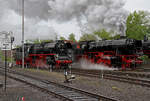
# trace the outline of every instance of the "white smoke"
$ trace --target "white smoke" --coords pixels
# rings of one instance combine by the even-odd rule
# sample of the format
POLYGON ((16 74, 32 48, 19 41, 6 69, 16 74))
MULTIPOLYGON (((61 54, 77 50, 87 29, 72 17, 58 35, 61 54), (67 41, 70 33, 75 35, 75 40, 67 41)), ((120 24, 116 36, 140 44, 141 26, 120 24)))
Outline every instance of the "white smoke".
POLYGON ((110 67, 100 64, 96 64, 92 63, 89 61, 85 59, 82 59, 78 62, 80 63, 73 64, 73 68, 78 68, 90 70, 108 70, 112 71, 115 70, 119 70, 116 68, 110 67), (76 66, 77 65, 79 66, 76 66))
MULTIPOLYGON (((88 32, 88 33, 101 29, 105 28, 110 31, 111 30, 121 33, 120 30, 119 26, 123 26, 126 24, 122 23, 126 20, 128 13, 127 11, 123 9, 124 4, 125 4, 124 0, 72 0, 25 0, 25 20, 26 18, 25 25, 25 37, 26 39, 31 38, 47 38, 52 35, 52 38, 55 33, 54 29, 48 25, 48 20, 54 20, 60 23, 61 22, 65 23, 70 21, 75 20, 77 21, 82 33, 88 32)), ((1 28, 0 29, 1 31, 5 30, 8 31, 10 30, 14 32, 16 36, 16 39, 21 39, 21 16, 22 3, 21 5, 22 0, 0 0, 0 24, 1 28)))
POLYGON ((49 65, 45 63, 41 58, 40 60, 36 60, 35 63, 38 68, 44 69, 48 69, 49 67, 49 65))
MULTIPOLYGON (((80 26, 81 27, 87 27, 86 30, 87 32, 88 30, 91 32, 101 29, 107 29, 108 31, 113 30, 113 31, 117 30, 117 32, 120 32, 120 30, 118 27, 122 26, 122 22, 126 21, 126 20, 128 13, 127 11, 123 9, 125 2, 124 0, 77 0, 79 1, 73 0, 56 0, 52 1, 49 1, 49 4, 51 8, 50 12, 51 18, 55 18, 57 21, 62 22, 71 21, 69 20, 75 19, 77 20, 80 26)), ((126 24, 124 23, 123 23, 124 25, 126 24)))

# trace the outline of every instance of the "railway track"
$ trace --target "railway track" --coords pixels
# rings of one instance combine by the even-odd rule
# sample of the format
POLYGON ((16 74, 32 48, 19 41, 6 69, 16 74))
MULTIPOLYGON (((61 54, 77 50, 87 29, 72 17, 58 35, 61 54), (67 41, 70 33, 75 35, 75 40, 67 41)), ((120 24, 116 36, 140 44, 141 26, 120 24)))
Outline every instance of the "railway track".
MULTIPOLYGON (((51 94, 64 101, 117 101, 117 100, 110 98, 100 95, 91 93, 86 91, 84 91, 80 89, 74 88, 67 86, 63 85, 53 82, 46 80, 40 79, 36 77, 27 75, 22 73, 19 73, 13 70, 9 69, 8 70, 8 77, 16 80, 27 84, 32 86, 33 87, 38 88, 40 90, 49 94, 51 94)), ((4 69, 2 67, 0 70, 1 75, 2 74, 3 74, 4 69)))
MULTIPOLYGON (((123 71, 103 71, 104 75, 105 74, 119 75, 119 76, 123 75, 121 76, 127 76, 125 75, 129 76, 134 77, 146 78, 150 78, 150 74, 145 73, 145 74, 140 72, 136 72, 132 71, 133 72, 123 71)), ((83 73, 99 74, 98 75, 102 72, 101 70, 90 70, 76 69, 72 69, 73 72, 79 72, 77 71, 81 72, 80 71, 83 73)))
POLYGON ((143 86, 150 87, 150 80, 139 79, 131 77, 125 76, 121 76, 109 74, 105 74, 104 77, 106 79, 114 80, 122 82, 126 82, 129 83, 143 86))
MULTIPOLYGON (((121 71, 117 72, 112 72, 108 71, 106 72, 107 73, 103 72, 103 78, 106 79, 118 81, 127 83, 139 85, 143 86, 150 87, 150 80, 147 80, 150 79, 149 75, 145 76, 147 75, 133 73, 119 72, 121 71), (146 79, 142 79, 142 78, 146 78, 146 79)), ((80 70, 74 69, 73 69, 71 73, 73 74, 85 76, 91 77, 102 78, 102 73, 101 71, 97 71, 93 70, 92 71, 88 70, 84 70, 78 69, 80 70)), ((63 72, 63 70, 54 70, 54 72, 63 72)))
POLYGON ((105 75, 104 71, 103 74, 102 73, 102 72, 94 72, 96 73, 92 72, 88 71, 89 72, 82 70, 84 71, 79 70, 81 71, 74 71, 73 69, 72 73, 75 74, 85 76, 94 77, 98 78, 102 78, 102 75, 103 75, 103 78, 106 79, 113 80, 117 81, 124 82, 132 84, 140 85, 143 86, 150 87, 150 80, 146 79, 139 78, 133 77, 132 78, 132 74, 130 75, 123 73, 125 74, 119 74, 121 73, 117 74, 108 74, 106 73, 105 75))

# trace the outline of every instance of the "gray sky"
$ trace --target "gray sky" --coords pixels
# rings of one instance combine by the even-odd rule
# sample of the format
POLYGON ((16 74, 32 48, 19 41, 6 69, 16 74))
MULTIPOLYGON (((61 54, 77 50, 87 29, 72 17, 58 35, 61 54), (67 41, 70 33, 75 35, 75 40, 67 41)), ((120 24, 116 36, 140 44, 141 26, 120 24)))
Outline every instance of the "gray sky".
MULTIPOLYGON (((81 31, 80 30, 85 28, 80 27, 83 26, 90 27, 94 29, 98 26, 98 27, 101 26, 102 28, 114 26, 115 22, 120 21, 123 17, 119 20, 118 19, 119 16, 126 16, 126 9, 128 13, 133 11, 136 10, 146 10, 150 11, 150 0, 126 0, 125 4, 119 0, 105 0, 103 1, 107 1, 102 5, 101 2, 102 0, 66 0, 67 2, 62 1, 64 0, 57 0, 56 4, 55 4, 49 0, 25 0, 25 12, 26 16, 25 21, 25 39, 53 39, 57 36, 56 35, 57 32, 58 36, 63 36, 67 38, 70 33, 74 33, 75 34, 77 39, 79 39, 81 35, 81 31), (109 5, 113 9, 107 10, 107 3, 109 5), (108 14, 106 14, 105 15, 106 9, 108 14), (51 11, 52 7, 54 9, 51 11), (85 21, 89 21, 87 22, 85 24, 85 21), (97 4, 99 5, 97 8, 97 4), (48 13, 51 12, 50 14, 48 13)), ((20 8, 21 8, 20 0, 0 0, 0 31, 13 31, 16 39, 15 44, 21 43, 21 15, 20 17, 21 12, 20 8)), ((119 26, 117 22, 115 26, 119 26)))
POLYGON ((125 9, 126 9, 132 12, 135 10, 146 10, 150 11, 150 0, 126 0, 125 9))

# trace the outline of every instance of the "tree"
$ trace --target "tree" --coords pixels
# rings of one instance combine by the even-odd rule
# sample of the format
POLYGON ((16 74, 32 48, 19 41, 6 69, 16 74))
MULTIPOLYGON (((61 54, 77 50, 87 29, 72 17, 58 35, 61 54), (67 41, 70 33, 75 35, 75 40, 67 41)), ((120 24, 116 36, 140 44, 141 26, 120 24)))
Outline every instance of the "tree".
POLYGON ((91 34, 85 34, 81 36, 79 41, 83 41, 96 40, 97 39, 95 35, 91 34))
POLYGON ((37 44, 42 42, 38 39, 34 39, 36 40, 33 40, 33 43, 37 44))
POLYGON ((113 39, 119 39, 120 37, 120 35, 116 35, 111 38, 113 39))
POLYGON ((70 34, 68 39, 74 42, 76 41, 75 36, 72 32, 71 34, 70 34))
POLYGON ((63 38, 61 35, 60 40, 66 40, 64 36, 63 38))
POLYGON ((139 40, 143 40, 145 35, 146 35, 150 34, 150 14, 148 12, 144 11, 135 11, 129 15, 126 22, 126 28, 127 26, 126 34, 128 38, 131 38, 139 40))
POLYGON ((53 42, 53 40, 46 39, 48 40, 40 40, 40 43, 47 42, 53 42))
POLYGON ((112 39, 111 34, 112 33, 108 32, 104 29, 100 30, 102 31, 96 31, 93 33, 99 37, 99 38, 104 39, 112 39))
POLYGON ((27 39, 29 40, 25 40, 25 43, 41 43, 39 39, 27 39))

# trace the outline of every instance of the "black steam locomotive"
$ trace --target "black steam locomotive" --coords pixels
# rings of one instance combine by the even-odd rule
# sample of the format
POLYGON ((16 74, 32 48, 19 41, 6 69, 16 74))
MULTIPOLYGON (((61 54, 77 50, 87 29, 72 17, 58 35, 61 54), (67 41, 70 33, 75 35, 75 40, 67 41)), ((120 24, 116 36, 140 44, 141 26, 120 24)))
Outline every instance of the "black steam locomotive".
MULTIPOLYGON (((65 68, 69 66, 72 62, 73 61, 73 57, 72 54, 73 56, 72 46, 71 42, 67 41, 63 41, 60 40, 53 42, 46 42, 38 44, 25 44, 24 47, 25 45, 25 50, 24 65, 30 67, 45 68, 49 68, 51 67, 52 69, 54 65, 57 68, 61 67, 65 67, 65 68)), ((22 65, 22 57, 21 55, 22 51, 22 47, 18 48, 16 48, 15 51, 15 55, 14 55, 16 62, 17 65, 22 65)))
POLYGON ((81 53, 77 55, 79 59, 82 58, 86 59, 92 62, 93 63, 106 65, 110 67, 119 67, 123 69, 128 68, 134 68, 138 65, 142 63, 142 60, 139 59, 140 56, 143 55, 142 48, 142 42, 141 40, 125 39, 121 39, 117 40, 102 40, 97 42, 95 41, 85 41, 80 43, 80 48, 81 48, 78 53, 81 53))
MULTIPOLYGON (((81 59, 85 59, 91 62, 91 63, 98 64, 106 65, 110 67, 114 67, 123 69, 130 68, 135 68, 143 62, 139 57, 140 57, 145 54, 150 56, 150 42, 148 41, 137 40, 131 39, 120 39, 116 40, 108 40, 92 41, 94 40, 88 41, 83 41, 78 43, 74 43, 69 41, 64 41, 60 40, 52 42, 47 42, 39 44, 25 44, 25 56, 24 61, 25 59, 24 65, 33 67, 50 68, 48 67, 54 68, 65 67, 65 68, 70 66, 74 61, 80 61, 81 59)), ((21 47, 16 49, 16 53, 15 57, 17 66, 18 65, 22 65, 21 52, 21 47)))

